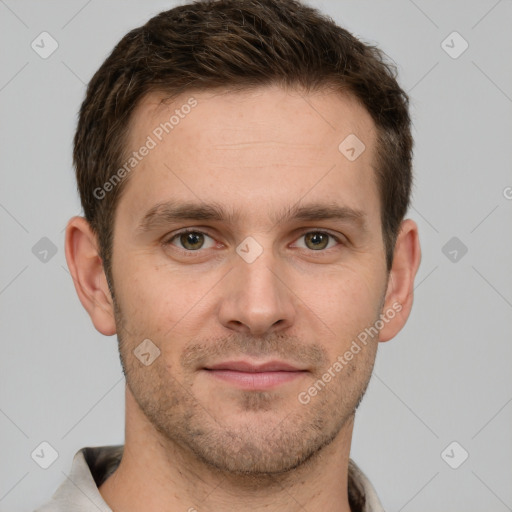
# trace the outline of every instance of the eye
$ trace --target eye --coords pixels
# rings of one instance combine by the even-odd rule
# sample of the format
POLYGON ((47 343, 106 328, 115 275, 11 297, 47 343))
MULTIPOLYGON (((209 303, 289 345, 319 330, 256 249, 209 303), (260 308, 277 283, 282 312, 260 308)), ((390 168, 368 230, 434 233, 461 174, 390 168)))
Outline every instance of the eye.
POLYGON ((200 249, 207 249, 215 246, 215 241, 211 237, 200 231, 183 231, 174 235, 168 240, 164 242, 164 245, 174 245, 187 251, 196 251, 200 249), (204 246, 209 243, 206 239, 211 240, 210 245, 204 246))
MULTIPOLYGON (((202 249, 207 249, 215 247, 216 241, 211 237, 203 232, 195 230, 186 230, 175 234, 170 238, 162 243, 165 245, 172 245, 188 252, 196 252, 202 249)), ((337 237, 329 233, 321 231, 312 231, 303 234, 298 240, 300 240, 295 243, 297 247, 314 251, 322 251, 333 247, 340 244, 341 240, 337 237), (304 240, 302 246, 299 242, 304 240)))
POLYGON ((304 244, 303 248, 309 249, 315 251, 319 251, 330 248, 340 243, 340 239, 329 233, 318 231, 313 231, 304 234, 298 239, 300 240, 304 239, 304 244))

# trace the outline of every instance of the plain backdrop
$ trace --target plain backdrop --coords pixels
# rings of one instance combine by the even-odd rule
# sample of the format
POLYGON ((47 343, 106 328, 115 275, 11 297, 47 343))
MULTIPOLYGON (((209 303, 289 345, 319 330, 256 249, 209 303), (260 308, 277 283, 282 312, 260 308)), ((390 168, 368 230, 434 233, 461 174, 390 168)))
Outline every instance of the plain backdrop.
MULTIPOLYGON (((351 455, 370 478, 388 511, 512 511, 512 336, 512 177, 511 166, 512 140, 512 2, 508 0, 451 1, 401 0, 309 0, 364 41, 378 44, 398 66, 400 83, 410 93, 415 141, 415 188, 409 216, 419 224, 423 257, 416 281, 415 302, 408 324, 394 340, 380 345, 375 372, 357 416, 351 455)), ((0 231, 1 254, 0 277, 0 511, 29 511, 48 500, 70 469, 73 455, 80 447, 124 443, 124 384, 115 337, 104 337, 96 332, 77 298, 63 255, 64 228, 68 218, 81 212, 76 191, 71 156, 77 114, 88 81, 120 38, 130 29, 143 24, 150 16, 177 4, 171 1, 0 0, 0 166, 0 231), (45 470, 31 456, 45 442, 51 445, 59 457, 45 470), (45 52, 58 47, 44 59, 31 45, 45 37, 45 52)))

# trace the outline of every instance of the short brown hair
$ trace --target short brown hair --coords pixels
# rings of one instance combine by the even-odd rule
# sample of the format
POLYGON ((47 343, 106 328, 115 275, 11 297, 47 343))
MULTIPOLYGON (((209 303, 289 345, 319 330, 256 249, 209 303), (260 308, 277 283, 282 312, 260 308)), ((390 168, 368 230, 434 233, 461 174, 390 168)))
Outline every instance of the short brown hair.
POLYGON ((307 92, 327 88, 348 92, 363 105, 370 114, 377 128, 376 175, 381 201, 382 230, 388 272, 391 267, 396 237, 410 202, 412 147, 407 95, 396 82, 396 69, 378 48, 360 41, 320 12, 295 0, 203 0, 164 11, 124 36, 90 81, 79 115, 73 154, 80 196, 85 216, 98 238, 100 253, 108 280, 111 285, 111 256, 115 210, 126 179, 99 199, 97 191, 119 170, 127 150, 126 143, 132 113, 142 98, 151 92, 162 92, 170 98, 187 91, 218 88, 245 89, 276 84, 301 88, 307 92))

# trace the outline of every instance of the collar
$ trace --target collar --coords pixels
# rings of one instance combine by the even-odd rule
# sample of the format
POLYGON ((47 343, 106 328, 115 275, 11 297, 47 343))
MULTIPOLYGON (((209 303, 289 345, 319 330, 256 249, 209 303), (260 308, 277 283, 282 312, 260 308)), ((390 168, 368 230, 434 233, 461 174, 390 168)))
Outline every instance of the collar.
MULTIPOLYGON (((49 502, 34 512, 66 512, 72 509, 77 512, 112 512, 108 505, 103 499, 97 488, 117 469, 122 457, 124 445, 109 445, 111 446, 88 447, 82 448, 75 454, 70 472, 66 479, 56 491, 49 502)), ((350 458, 348 469, 348 481, 349 501, 352 512, 385 512, 371 483, 354 461, 350 458)))

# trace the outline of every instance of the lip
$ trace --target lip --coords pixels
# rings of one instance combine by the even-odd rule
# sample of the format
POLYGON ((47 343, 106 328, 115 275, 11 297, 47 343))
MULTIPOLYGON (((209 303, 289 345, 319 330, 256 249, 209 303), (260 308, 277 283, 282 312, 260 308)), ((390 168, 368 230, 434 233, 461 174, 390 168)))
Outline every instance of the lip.
POLYGON ((303 370, 283 361, 274 360, 263 363, 252 363, 248 361, 239 360, 235 361, 229 361, 220 363, 206 367, 207 370, 228 370, 251 373, 268 372, 276 372, 280 371, 287 372, 303 371, 303 370))
POLYGON ((270 361, 263 363, 253 363, 246 361, 229 361, 209 366, 203 369, 207 374, 217 380, 222 381, 244 390, 262 390, 271 389, 292 381, 304 375, 308 371, 296 367, 288 363, 281 361, 270 361))

